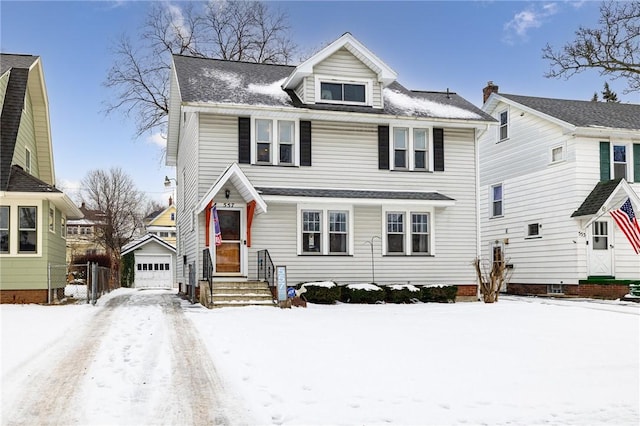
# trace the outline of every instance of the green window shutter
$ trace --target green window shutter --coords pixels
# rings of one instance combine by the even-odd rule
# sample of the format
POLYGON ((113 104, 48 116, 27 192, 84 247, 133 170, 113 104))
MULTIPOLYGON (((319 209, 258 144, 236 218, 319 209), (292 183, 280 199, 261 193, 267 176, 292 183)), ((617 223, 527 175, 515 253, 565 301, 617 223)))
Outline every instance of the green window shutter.
POLYGON ((634 176, 634 180, 632 180, 636 183, 640 183, 640 144, 633 144, 633 158, 634 176))
POLYGON ((600 181, 603 182, 609 181, 611 179, 610 164, 610 142, 600 142, 600 181))

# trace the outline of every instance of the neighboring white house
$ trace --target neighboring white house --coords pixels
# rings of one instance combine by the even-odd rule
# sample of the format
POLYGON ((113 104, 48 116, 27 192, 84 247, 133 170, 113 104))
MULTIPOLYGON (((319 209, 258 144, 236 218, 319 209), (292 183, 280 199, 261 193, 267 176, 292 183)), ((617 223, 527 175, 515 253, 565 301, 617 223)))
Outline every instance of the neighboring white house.
POLYGON ((191 269, 199 280, 204 276, 203 264, 212 249, 214 279, 252 280, 258 278, 258 253, 267 250, 274 264, 286 266, 288 283, 318 280, 334 280, 340 283, 374 281, 381 283, 450 284, 459 286, 459 295, 476 296, 477 286, 472 262, 479 252, 477 205, 477 134, 495 124, 495 120, 453 92, 409 91, 396 81, 396 73, 348 32, 298 66, 270 65, 179 56, 174 54, 170 93, 167 164, 176 167, 178 220, 177 225, 178 281, 186 283, 191 269), (213 244, 211 210, 215 204, 221 228, 222 245, 213 244))
POLYGON ((580 294, 577 284, 607 280, 640 280, 640 256, 636 254, 622 232, 615 225, 608 211, 619 207, 629 197, 636 212, 640 211, 640 105, 541 98, 497 93, 499 88, 490 82, 484 90, 484 111, 499 120, 499 126, 480 136, 480 213, 483 257, 490 259, 502 256, 513 269, 508 291, 520 293, 557 293, 580 294))
POLYGON ((175 272, 176 258, 176 252, 175 247, 168 243, 158 236, 150 233, 145 235, 129 243, 122 248, 121 257, 133 252, 134 258, 134 288, 172 288, 176 286, 175 272))

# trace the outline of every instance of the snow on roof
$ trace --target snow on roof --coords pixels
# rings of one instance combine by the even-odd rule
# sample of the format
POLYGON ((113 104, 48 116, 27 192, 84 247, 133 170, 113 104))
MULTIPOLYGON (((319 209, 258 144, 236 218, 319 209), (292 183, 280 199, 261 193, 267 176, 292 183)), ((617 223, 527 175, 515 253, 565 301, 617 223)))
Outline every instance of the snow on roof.
POLYGON ((385 101, 390 103, 397 108, 402 110, 410 115, 416 113, 423 113, 435 117, 463 119, 482 119, 480 115, 468 110, 463 109, 455 106, 442 104, 425 99, 410 96, 406 94, 388 88, 384 88, 383 93, 385 101))
POLYGON ((287 102, 290 98, 288 94, 282 89, 282 85, 285 79, 280 79, 280 80, 267 84, 254 84, 252 83, 247 86, 247 91, 258 94, 267 95, 278 99, 283 102, 287 102))

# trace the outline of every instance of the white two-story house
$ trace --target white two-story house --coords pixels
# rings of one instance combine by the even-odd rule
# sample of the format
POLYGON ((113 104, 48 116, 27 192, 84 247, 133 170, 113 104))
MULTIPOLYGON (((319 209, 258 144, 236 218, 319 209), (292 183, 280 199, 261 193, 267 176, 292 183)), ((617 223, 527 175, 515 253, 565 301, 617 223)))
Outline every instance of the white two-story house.
POLYGON ((365 282, 460 286, 458 295, 477 296, 477 284, 472 262, 479 252, 477 205, 477 135, 496 123, 494 119, 452 92, 410 91, 397 82, 397 73, 348 32, 298 66, 260 64, 198 58, 174 55, 172 69, 167 154, 167 164, 176 167, 178 220, 177 227, 178 282, 187 283, 190 270, 200 280, 211 248, 213 279, 257 279, 265 258, 286 267, 288 284, 318 280, 333 280, 339 283, 365 282), (221 232, 221 244, 215 246, 211 213, 215 205, 221 232))
POLYGON ((630 199, 636 214, 640 211, 640 105, 554 99, 498 93, 498 86, 490 82, 485 89, 483 110, 499 121, 499 126, 480 136, 480 209, 483 257, 491 260, 502 259, 513 269, 507 291, 514 293, 538 294, 559 293, 590 296, 619 297, 629 290, 624 284, 635 280, 640 281, 640 257, 614 222, 610 212, 630 199), (602 294, 593 294, 593 284, 607 284, 598 290, 602 294))

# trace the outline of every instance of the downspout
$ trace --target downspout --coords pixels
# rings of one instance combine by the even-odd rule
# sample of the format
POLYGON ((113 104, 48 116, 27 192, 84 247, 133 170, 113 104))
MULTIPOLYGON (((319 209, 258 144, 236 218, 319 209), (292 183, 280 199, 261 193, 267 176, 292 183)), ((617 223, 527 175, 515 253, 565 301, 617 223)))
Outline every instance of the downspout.
MULTIPOLYGON (((476 228, 476 259, 479 259, 481 255, 481 235, 480 212, 480 187, 479 170, 480 166, 478 132, 474 127, 474 139, 475 161, 475 202, 476 206, 475 210, 476 228)), ((476 275, 476 291, 478 300, 480 300, 480 286, 479 279, 476 275)))

